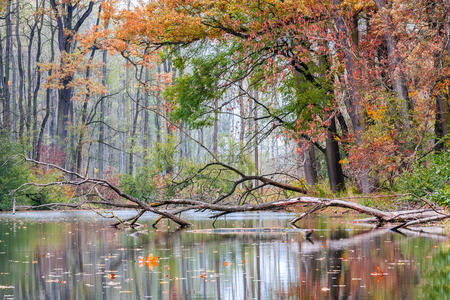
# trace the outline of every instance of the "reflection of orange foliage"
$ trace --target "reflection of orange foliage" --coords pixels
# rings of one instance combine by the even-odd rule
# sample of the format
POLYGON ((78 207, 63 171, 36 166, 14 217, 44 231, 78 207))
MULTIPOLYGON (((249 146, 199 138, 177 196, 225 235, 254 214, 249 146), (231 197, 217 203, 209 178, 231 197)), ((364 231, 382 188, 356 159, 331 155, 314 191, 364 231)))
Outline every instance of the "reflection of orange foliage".
POLYGON ((144 265, 150 269, 152 270, 154 266, 155 267, 158 266, 159 262, 159 257, 157 256, 153 256, 153 254, 150 254, 146 257, 139 256, 138 259, 138 261, 139 267, 143 267, 144 265))

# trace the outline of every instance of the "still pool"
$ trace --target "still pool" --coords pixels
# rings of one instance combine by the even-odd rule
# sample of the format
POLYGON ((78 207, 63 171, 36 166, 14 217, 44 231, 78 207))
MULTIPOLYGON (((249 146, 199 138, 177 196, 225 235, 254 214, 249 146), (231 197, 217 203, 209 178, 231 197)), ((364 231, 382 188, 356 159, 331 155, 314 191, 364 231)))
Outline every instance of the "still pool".
MULTIPOLYGON (((136 230, 126 229, 119 230, 106 226, 110 222, 89 211, 72 212, 20 212, 14 215, 6 213, 0 214, 0 299, 429 299, 445 299, 449 295, 450 261, 447 228, 426 228, 431 233, 422 233, 406 230, 395 232, 384 229, 375 229, 355 224, 351 218, 321 216, 311 217, 299 223, 299 230, 288 226, 288 221, 294 216, 289 213, 238 213, 216 221, 214 229, 206 213, 182 215, 194 225, 191 229, 177 231, 175 226, 161 222, 161 229, 155 230, 150 226, 156 216, 148 214, 139 221, 144 225, 136 230), (310 237, 305 237, 311 228, 315 230, 310 237)), ((116 211, 116 215, 124 217, 134 212, 116 211)))

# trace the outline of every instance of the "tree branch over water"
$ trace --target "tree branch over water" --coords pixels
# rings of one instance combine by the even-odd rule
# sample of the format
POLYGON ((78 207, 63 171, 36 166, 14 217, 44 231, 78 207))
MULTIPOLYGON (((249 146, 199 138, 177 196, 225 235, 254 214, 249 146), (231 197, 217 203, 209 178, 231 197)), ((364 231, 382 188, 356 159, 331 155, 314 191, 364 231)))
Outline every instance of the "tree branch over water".
POLYGON ((188 210, 210 210, 218 213, 210 217, 216 219, 221 216, 232 213, 242 212, 272 210, 273 211, 286 209, 293 206, 303 205, 312 206, 312 208, 293 219, 290 223, 295 226, 296 222, 317 211, 330 207, 350 209, 362 214, 373 216, 365 221, 376 221, 379 226, 389 223, 402 223, 392 228, 395 229, 447 219, 450 215, 444 211, 435 208, 427 209, 396 211, 386 211, 358 204, 354 202, 337 199, 320 198, 305 196, 296 197, 289 199, 258 204, 246 204, 220 203, 235 192, 237 185, 248 180, 258 180, 264 184, 291 191, 306 194, 304 189, 278 182, 262 176, 248 176, 231 166, 218 162, 208 164, 200 170, 197 174, 209 167, 215 165, 223 167, 239 175, 240 179, 236 180, 230 192, 209 203, 204 201, 192 199, 167 199, 149 203, 140 200, 128 194, 106 179, 89 178, 77 173, 63 168, 54 164, 38 161, 28 158, 24 159, 29 162, 44 167, 56 169, 71 177, 72 180, 53 182, 43 184, 29 183, 24 184, 13 192, 17 192, 29 184, 40 187, 47 187, 53 185, 70 185, 75 186, 90 185, 93 192, 86 195, 87 199, 77 204, 61 203, 54 203, 36 206, 18 207, 26 209, 68 207, 76 209, 87 205, 106 206, 120 208, 131 208, 139 210, 136 215, 123 221, 116 216, 112 217, 118 220, 113 226, 124 225, 135 227, 139 218, 147 212, 151 212, 161 216, 155 221, 154 226, 162 219, 166 218, 176 223, 182 228, 192 225, 176 215, 188 210), (107 198, 98 190, 101 187, 113 192, 122 199, 132 203, 121 203, 107 198), (177 210, 169 211, 168 206, 176 206, 177 210))

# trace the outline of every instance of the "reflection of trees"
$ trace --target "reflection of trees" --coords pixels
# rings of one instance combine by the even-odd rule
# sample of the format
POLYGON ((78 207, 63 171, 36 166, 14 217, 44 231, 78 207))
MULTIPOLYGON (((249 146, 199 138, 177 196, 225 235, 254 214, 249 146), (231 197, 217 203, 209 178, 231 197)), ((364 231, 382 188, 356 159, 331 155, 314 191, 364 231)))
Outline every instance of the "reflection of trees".
POLYGON ((101 256, 116 249, 118 244, 111 231, 103 232, 97 229, 94 225, 83 222, 74 222, 72 223, 29 223, 26 231, 18 231, 7 244, 14 247, 8 253, 18 254, 17 263, 2 264, 2 270, 9 270, 9 276, 8 280, 16 283, 15 297, 21 299, 53 299, 62 298, 67 299, 90 298, 97 298, 93 295, 100 295, 104 281, 104 276, 94 276, 99 271, 103 270, 104 266, 100 268, 101 256), (89 284, 93 287, 88 289, 83 285, 89 284), (89 267, 86 267, 85 262, 89 267))
MULTIPOLYGON (((330 299, 355 299, 363 297, 370 291, 371 297, 380 298, 408 298, 418 278, 416 262, 423 258, 423 253, 427 253, 433 244, 432 240, 421 239, 420 255, 414 255, 413 251, 418 247, 410 247, 405 251, 395 250, 402 244, 410 244, 418 239, 411 240, 409 236, 416 236, 418 233, 409 234, 406 230, 402 230, 402 235, 385 229, 379 229, 359 233, 349 237, 347 232, 340 230, 335 231, 331 238, 326 240, 316 240, 311 243, 299 241, 301 263, 299 269, 299 284, 289 290, 289 295, 302 299, 325 298, 330 299), (372 276, 371 272, 377 271, 377 265, 382 266, 388 275, 384 276, 372 276), (392 247, 385 247, 386 242, 392 243, 392 247), (301 283, 306 281, 306 287, 301 283), (403 267, 394 267, 399 264, 403 267)), ((448 238, 435 234, 423 234, 422 237, 440 241, 448 238)))
POLYGON ((443 245, 445 246, 441 246, 437 254, 432 257, 432 260, 421 266, 422 269, 424 269, 425 273, 417 290, 417 294, 414 294, 420 299, 446 299, 450 293, 449 283, 448 280, 450 277, 449 254, 448 246, 443 245))
MULTIPOLYGON (((430 240, 414 239, 421 248, 412 247, 408 231, 402 230, 406 237, 383 229, 353 232, 342 229, 316 232, 312 235, 313 243, 306 241, 301 233, 247 234, 201 234, 182 232, 153 232, 119 231, 108 228, 96 228, 93 223, 75 222, 55 224, 30 224, 27 231, 18 230, 5 241, 16 253, 18 261, 37 259, 37 264, 15 264, 0 262, 1 270, 9 270, 8 281, 19 288, 15 290, 15 298, 49 299, 58 298, 107 299, 119 297, 119 290, 131 290, 130 298, 140 299, 150 295, 156 298, 188 299, 193 298, 230 298, 241 299, 260 298, 324 298, 341 299, 363 297, 370 291, 381 298, 386 295, 400 298, 407 295, 418 275, 415 265, 407 264, 399 268, 389 264, 402 259, 424 259, 419 255, 427 252, 435 242, 430 240), (160 265, 152 270, 137 265, 137 256, 150 254, 161 256, 160 265), (377 264, 390 275, 379 280, 370 275, 377 264), (105 271, 117 271, 118 276, 114 279, 107 278, 105 271), (119 283, 120 289, 107 285, 111 282, 119 283), (46 282, 50 279, 61 280, 67 283, 46 282), (204 273, 208 274, 204 280, 198 276, 204 273), (224 267, 224 260, 231 263, 224 267), (322 291, 325 286, 331 290, 322 291), (160 284, 161 279, 168 284, 160 284), (360 278, 357 282, 351 278, 360 278)), ((249 226, 261 225, 250 221, 249 226)), ((127 294, 122 294, 120 298, 128 298, 127 294)), ((431 238, 436 235, 424 235, 431 238)), ((322 223, 321 228, 326 229, 322 223)))

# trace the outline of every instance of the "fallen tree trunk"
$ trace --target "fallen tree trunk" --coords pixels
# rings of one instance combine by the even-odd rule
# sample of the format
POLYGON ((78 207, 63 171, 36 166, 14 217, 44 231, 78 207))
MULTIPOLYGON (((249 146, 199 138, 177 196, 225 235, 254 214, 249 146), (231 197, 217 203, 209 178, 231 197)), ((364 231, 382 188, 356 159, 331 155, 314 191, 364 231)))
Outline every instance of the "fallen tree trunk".
POLYGON ((116 226, 122 224, 134 226, 140 217, 146 212, 151 212, 161 216, 155 221, 154 226, 162 219, 166 218, 178 224, 182 228, 192 225, 176 215, 184 211, 191 210, 210 210, 217 213, 210 218, 216 219, 227 214, 241 212, 272 210, 282 210, 292 206, 301 205, 313 206, 312 208, 294 218, 290 224, 295 225, 300 220, 317 211, 330 207, 350 209, 362 214, 373 216, 365 221, 376 221, 379 226, 388 223, 403 223, 392 228, 395 229, 430 222, 443 220, 450 217, 445 210, 432 207, 430 209, 395 211, 385 211, 359 204, 354 202, 337 199, 318 198, 305 196, 284 200, 258 204, 249 204, 239 205, 228 203, 207 202, 193 199, 170 199, 147 203, 128 194, 112 183, 104 179, 89 178, 75 172, 67 170, 56 165, 37 161, 26 158, 26 160, 39 165, 57 169, 79 180, 54 182, 43 184, 27 183, 19 187, 16 191, 27 185, 45 187, 64 184, 77 186, 90 185, 88 199, 78 204, 56 203, 41 205, 35 208, 51 208, 62 207, 79 208, 85 205, 103 205, 120 208, 132 208, 137 210, 136 216, 115 223, 116 226), (131 202, 126 204, 106 199, 100 192, 98 187, 106 188, 112 191, 121 198, 131 202), (172 211, 167 209, 175 204, 176 209, 172 211), (88 200, 94 196, 102 201, 94 200, 88 200))
POLYGON ((420 224, 419 220, 424 220, 429 219, 430 221, 447 219, 450 214, 446 214, 444 210, 438 211, 431 209, 413 210, 397 211, 391 212, 365 206, 353 202, 336 199, 332 199, 309 197, 304 196, 285 200, 259 204, 233 205, 209 203, 187 199, 171 199, 152 204, 156 206, 172 204, 175 205, 190 205, 202 209, 208 209, 214 211, 221 212, 217 215, 212 216, 212 218, 235 212, 259 211, 264 210, 275 210, 284 209, 288 207, 301 204, 314 205, 314 207, 308 211, 299 215, 289 223, 294 224, 311 213, 330 207, 336 207, 350 209, 363 214, 371 215, 381 225, 387 223, 393 223, 409 221, 414 221, 420 224))
MULTIPOLYGON (((80 208, 85 205, 95 204, 96 205, 105 205, 120 208, 134 208, 140 210, 137 215, 126 220, 120 221, 113 225, 117 225, 126 224, 131 221, 129 225, 133 226, 142 215, 148 211, 161 216, 155 221, 154 226, 163 218, 171 219, 182 227, 187 227, 191 225, 175 215, 188 210, 202 210, 207 209, 218 213, 210 217, 215 219, 230 213, 255 211, 274 210, 282 210, 295 205, 314 205, 313 208, 301 214, 289 222, 294 226, 298 221, 315 212, 330 207, 335 207, 355 210, 360 213, 374 216, 374 218, 369 218, 362 221, 367 222, 371 222, 376 221, 379 225, 403 222, 391 229, 396 229, 413 225, 436 221, 440 221, 450 217, 450 214, 445 214, 444 211, 438 212, 431 209, 414 210, 387 212, 355 203, 336 199, 331 199, 308 197, 299 197, 290 199, 260 204, 249 204, 243 205, 221 204, 208 203, 196 200, 186 199, 172 199, 151 203, 144 206, 124 204, 105 201, 86 201, 79 204, 59 204, 55 203, 37 206, 40 208, 46 207, 53 208, 61 206, 72 208, 80 208), (160 210, 156 208, 169 205, 184 206, 173 211, 160 210)), ((20 208, 32 209, 35 207, 29 206, 20 208)))

